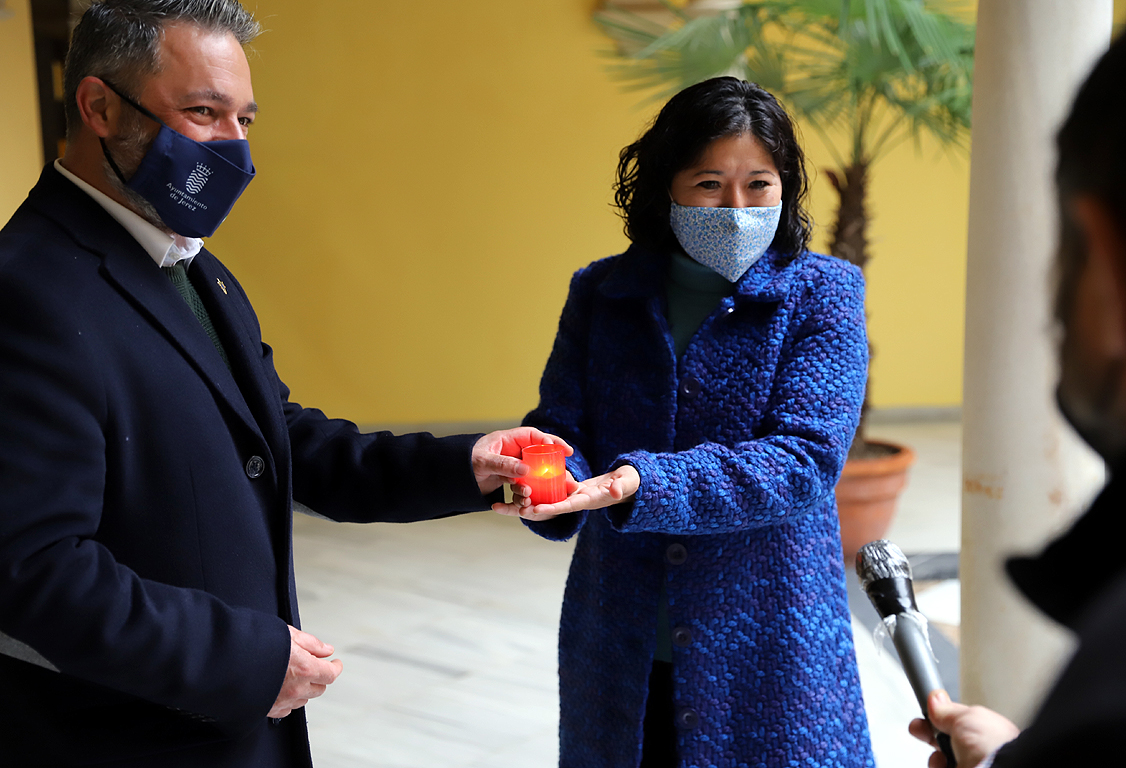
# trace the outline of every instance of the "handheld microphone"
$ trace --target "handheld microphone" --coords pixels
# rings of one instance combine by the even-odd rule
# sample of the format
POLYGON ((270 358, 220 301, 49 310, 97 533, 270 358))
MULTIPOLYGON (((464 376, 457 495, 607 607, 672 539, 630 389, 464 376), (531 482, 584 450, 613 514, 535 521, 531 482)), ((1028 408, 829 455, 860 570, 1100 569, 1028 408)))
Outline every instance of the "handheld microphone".
MULTIPOLYGON (((928 718, 927 699, 931 692, 944 687, 933 658, 926 626, 926 620, 918 610, 913 590, 911 565, 897 545, 887 540, 877 540, 864 545, 857 554, 856 569, 860 584, 889 631, 907 677, 923 713, 924 718, 928 718)), ((956 768, 956 763, 948 734, 937 733, 938 744, 946 759, 948 768, 956 768)))

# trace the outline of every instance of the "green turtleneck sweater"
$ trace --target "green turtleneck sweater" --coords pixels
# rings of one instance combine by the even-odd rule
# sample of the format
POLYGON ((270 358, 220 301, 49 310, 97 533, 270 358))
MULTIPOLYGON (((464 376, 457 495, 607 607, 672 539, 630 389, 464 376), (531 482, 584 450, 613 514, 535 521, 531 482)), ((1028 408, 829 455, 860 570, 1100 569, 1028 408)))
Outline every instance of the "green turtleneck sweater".
POLYGON ((731 294, 734 284, 711 269, 680 253, 674 253, 669 261, 665 282, 668 311, 668 321, 678 359, 683 355, 692 337, 701 324, 711 313, 723 298, 731 294))

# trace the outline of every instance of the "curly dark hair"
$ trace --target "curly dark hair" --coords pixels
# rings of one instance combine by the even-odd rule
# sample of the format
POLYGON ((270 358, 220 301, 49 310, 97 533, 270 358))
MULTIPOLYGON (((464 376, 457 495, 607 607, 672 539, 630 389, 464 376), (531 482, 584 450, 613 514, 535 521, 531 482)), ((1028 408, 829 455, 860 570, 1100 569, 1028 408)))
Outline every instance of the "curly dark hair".
POLYGON ((771 248, 792 260, 807 249, 811 235, 812 222, 803 205, 809 186, 803 156, 791 118, 773 96, 758 85, 731 77, 716 77, 688 87, 669 99, 647 131, 620 153, 614 202, 625 222, 624 232, 632 242, 658 253, 669 253, 681 248, 669 224, 670 199, 669 190, 674 175, 698 161, 710 143, 719 138, 749 133, 767 149, 782 178, 782 213, 771 248))

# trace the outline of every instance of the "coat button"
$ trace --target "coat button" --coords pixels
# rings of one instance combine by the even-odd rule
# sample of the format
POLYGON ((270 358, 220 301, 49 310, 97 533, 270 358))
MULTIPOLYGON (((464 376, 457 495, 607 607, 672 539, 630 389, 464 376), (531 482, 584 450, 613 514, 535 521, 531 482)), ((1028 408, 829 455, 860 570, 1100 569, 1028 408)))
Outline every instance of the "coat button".
POLYGON ((699 725, 699 717, 695 710, 686 708, 679 711, 676 716, 677 725, 681 728, 687 730, 695 730, 699 725))
POLYGON ((673 629, 671 634, 671 638, 674 645, 683 648, 690 646, 692 642, 692 633, 688 627, 681 626, 673 629))
POLYGON ((250 458, 247 463, 245 469, 247 476, 251 479, 256 479, 263 474, 265 467, 265 461, 260 457, 255 455, 250 458))
POLYGON ((689 375, 682 380, 680 386, 680 390, 683 395, 690 398, 699 394, 702 389, 702 384, 700 380, 693 376, 689 375))
POLYGON ((680 565, 686 562, 688 554, 684 545, 679 543, 674 543, 667 548, 666 553, 667 561, 671 564, 676 565, 680 565))

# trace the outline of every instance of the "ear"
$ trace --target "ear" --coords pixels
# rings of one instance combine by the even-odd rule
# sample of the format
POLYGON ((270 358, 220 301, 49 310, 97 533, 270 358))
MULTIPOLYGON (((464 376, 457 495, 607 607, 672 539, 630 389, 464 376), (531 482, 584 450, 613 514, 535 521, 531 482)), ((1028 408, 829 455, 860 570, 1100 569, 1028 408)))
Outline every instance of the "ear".
POLYGON ((1070 206, 1073 219, 1082 232, 1087 250, 1083 281, 1087 283, 1086 298, 1099 306, 1087 308, 1095 311, 1101 320, 1099 332, 1107 349, 1126 358, 1126 231, 1126 222, 1118 222, 1106 203, 1092 195, 1080 195, 1073 200, 1070 206))
POLYGON ((88 75, 79 83, 76 93, 77 108, 84 124, 99 138, 105 138, 117 133, 117 124, 121 109, 121 99, 98 78, 88 75))

